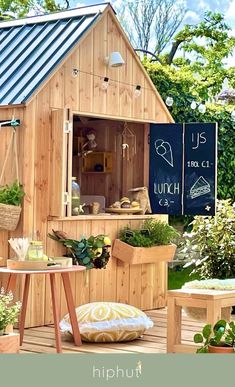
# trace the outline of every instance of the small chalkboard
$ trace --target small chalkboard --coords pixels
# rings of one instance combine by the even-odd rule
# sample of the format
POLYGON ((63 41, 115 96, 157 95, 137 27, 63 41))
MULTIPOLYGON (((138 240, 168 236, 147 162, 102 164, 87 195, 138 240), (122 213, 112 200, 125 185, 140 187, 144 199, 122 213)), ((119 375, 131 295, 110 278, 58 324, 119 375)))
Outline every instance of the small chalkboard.
POLYGON ((149 186, 149 194, 153 213, 159 214, 190 215, 215 215, 216 187, 216 171, 217 149, 217 124, 213 123, 193 123, 189 124, 150 124, 150 163, 149 186))
POLYGON ((182 214, 182 178, 183 142, 183 124, 151 124, 150 129, 150 164, 149 187, 149 191, 151 206, 153 213, 166 214, 182 214))
POLYGON ((184 145, 184 194, 183 213, 193 215, 215 215, 216 184, 216 162, 217 156, 216 148, 217 126, 215 123, 193 123, 189 124, 185 124, 184 145))

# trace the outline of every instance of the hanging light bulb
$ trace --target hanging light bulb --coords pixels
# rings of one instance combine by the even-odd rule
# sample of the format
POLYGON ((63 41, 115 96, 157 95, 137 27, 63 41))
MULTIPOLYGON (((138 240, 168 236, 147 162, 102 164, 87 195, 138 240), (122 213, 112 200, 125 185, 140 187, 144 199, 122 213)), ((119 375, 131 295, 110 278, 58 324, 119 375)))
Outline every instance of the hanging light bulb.
POLYGON ((231 114, 231 117, 234 121, 235 119, 235 110, 233 110, 231 114))
POLYGON ((77 77, 79 73, 79 69, 75 68, 73 68, 72 71, 72 77, 76 78, 77 77))
POLYGON ((173 98, 168 96, 166 99, 166 105, 170 107, 172 106, 174 101, 173 98))
POLYGON ((136 98, 140 96, 141 94, 141 86, 140 85, 136 85, 135 92, 134 90, 134 95, 136 98))
POLYGON ((109 78, 108 77, 104 77, 102 85, 102 89, 105 90, 107 90, 109 85, 109 78))
POLYGON ((197 103, 194 101, 192 101, 191 105, 190 105, 192 110, 195 110, 197 106, 197 103))
POLYGON ((206 108, 205 104, 200 104, 198 107, 199 112, 203 114, 206 112, 206 108))
POLYGON ((229 81, 227 77, 225 78, 224 79, 222 85, 222 90, 228 90, 229 88, 229 81))

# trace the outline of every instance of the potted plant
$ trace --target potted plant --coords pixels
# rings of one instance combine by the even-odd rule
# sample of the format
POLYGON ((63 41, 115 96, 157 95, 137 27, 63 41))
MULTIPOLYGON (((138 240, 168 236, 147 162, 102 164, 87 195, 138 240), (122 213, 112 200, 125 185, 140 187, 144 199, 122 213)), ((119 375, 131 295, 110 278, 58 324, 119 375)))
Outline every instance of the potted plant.
POLYGON ((127 227, 121 230, 119 238, 114 241, 112 252, 112 256, 126 263, 131 264, 156 263, 162 261, 171 261, 175 255, 176 249, 176 245, 172 243, 179 235, 177 231, 171 225, 152 219, 147 219, 139 229, 132 229, 127 227))
POLYGON ((2 287, 0 293, 0 353, 19 353, 19 334, 13 333, 7 333, 7 327, 10 325, 14 325, 18 320, 19 312, 20 314, 21 303, 17 302, 13 303, 13 296, 12 292, 6 293, 2 287))
POLYGON ((110 258, 109 247, 111 247, 111 241, 107 236, 103 235, 91 236, 88 238, 83 237, 79 240, 69 238, 65 232, 52 230, 54 234, 48 234, 49 237, 63 244, 67 248, 67 252, 66 256, 72 257, 75 264, 86 266, 87 269, 97 268, 98 269, 105 268, 110 258))
POLYGON ((21 204, 24 193, 22 186, 18 182, 14 182, 13 184, 9 186, 7 185, 0 188, 0 229, 11 231, 15 230, 18 224, 21 212, 21 204))
POLYGON ((203 343, 202 347, 197 349, 197 353, 234 353, 235 341, 235 326, 234 321, 228 323, 224 320, 218 320, 212 329, 212 324, 207 324, 202 328, 202 333, 198 333, 194 335, 194 341, 196 344, 203 343))

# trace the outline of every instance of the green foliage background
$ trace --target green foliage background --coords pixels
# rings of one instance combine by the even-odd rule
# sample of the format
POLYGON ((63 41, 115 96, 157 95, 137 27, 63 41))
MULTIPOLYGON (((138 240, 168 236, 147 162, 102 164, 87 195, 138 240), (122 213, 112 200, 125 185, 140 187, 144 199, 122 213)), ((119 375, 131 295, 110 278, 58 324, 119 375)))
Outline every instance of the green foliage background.
POLYGON ((158 63, 151 63, 145 59, 144 64, 151 78, 162 98, 166 100, 167 96, 173 97, 174 102, 172 107, 168 108, 175 121, 180 123, 185 122, 218 122, 218 199, 226 199, 230 198, 235 202, 235 122, 231 117, 231 112, 234 107, 229 106, 224 106, 214 103, 206 103, 207 109, 205 114, 201 114, 198 109, 192 110, 190 106, 192 101, 201 102, 205 103, 208 85, 204 83, 203 79, 194 77, 192 71, 184 67, 175 69, 175 67, 158 63))

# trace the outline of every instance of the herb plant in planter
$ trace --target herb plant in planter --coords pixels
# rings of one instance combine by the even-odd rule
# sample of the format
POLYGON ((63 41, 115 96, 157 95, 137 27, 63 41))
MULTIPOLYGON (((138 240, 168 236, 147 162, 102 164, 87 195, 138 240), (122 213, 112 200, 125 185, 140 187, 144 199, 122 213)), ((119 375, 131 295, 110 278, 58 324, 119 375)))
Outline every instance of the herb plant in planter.
POLYGON ((165 223, 152 219, 147 219, 139 229, 132 229, 127 227, 120 232, 120 239, 115 239, 112 251, 112 255, 126 263, 133 264, 154 263, 162 261, 171 261, 175 255, 176 249, 176 245, 172 244, 172 243, 179 235, 177 231, 171 226, 165 223))
POLYGON ((17 353, 19 350, 19 335, 14 333, 5 333, 7 326, 15 324, 18 320, 19 312, 20 314, 21 303, 19 302, 13 303, 13 296, 11 292, 5 293, 3 288, 1 288, 0 295, 0 353, 17 353))
POLYGON ((212 324, 207 324, 202 328, 202 333, 198 333, 194 335, 194 342, 198 344, 202 342, 203 346, 197 349, 197 353, 234 353, 235 343, 235 326, 234 321, 229 323, 224 320, 218 320, 212 329, 212 324))
POLYGON ((21 204, 24 193, 22 186, 18 182, 14 182, 13 184, 9 186, 7 185, 0 188, 0 228, 5 230, 14 231, 18 224, 21 212, 21 204))

